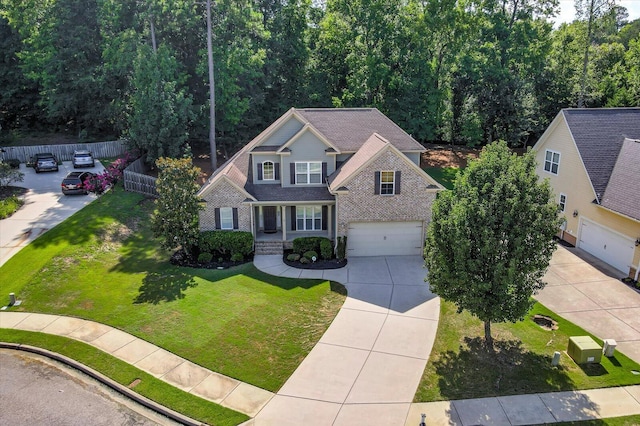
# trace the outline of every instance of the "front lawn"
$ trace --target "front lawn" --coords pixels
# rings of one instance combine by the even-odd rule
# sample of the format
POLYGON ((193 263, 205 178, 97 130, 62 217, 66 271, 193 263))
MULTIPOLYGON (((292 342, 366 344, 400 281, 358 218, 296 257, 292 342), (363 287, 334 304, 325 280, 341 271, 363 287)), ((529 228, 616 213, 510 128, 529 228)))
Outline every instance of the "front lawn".
POLYGON ((603 357, 601 364, 576 365, 566 353, 569 336, 591 335, 537 303, 524 321, 516 323, 492 324, 492 334, 496 341, 496 353, 489 353, 483 348, 484 338, 483 323, 466 312, 457 315, 455 305, 442 301, 439 326, 433 349, 414 400, 418 402, 449 400, 584 389, 640 384, 640 375, 633 374, 632 371, 640 372, 640 366, 619 352, 612 358, 603 357), (541 328, 530 318, 537 313, 556 320, 559 328, 554 331, 541 328), (560 365, 556 368, 550 365, 555 350, 562 353, 560 365))
POLYGON ((160 249, 149 228, 149 218, 154 202, 137 194, 125 192, 118 186, 37 239, 18 253, 1 268, 0 294, 15 293, 22 305, 12 310, 68 315, 94 320, 119 328, 210 369, 271 391, 277 391, 317 342, 339 310, 344 300, 344 286, 326 281, 279 278, 258 271, 251 263, 225 270, 179 268, 168 263, 170 253, 160 249))

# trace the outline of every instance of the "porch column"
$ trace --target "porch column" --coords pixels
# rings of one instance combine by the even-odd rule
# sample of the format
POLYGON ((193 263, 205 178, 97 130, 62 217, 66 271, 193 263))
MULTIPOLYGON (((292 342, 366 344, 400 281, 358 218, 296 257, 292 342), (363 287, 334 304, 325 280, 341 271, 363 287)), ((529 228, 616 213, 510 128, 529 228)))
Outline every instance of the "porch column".
POLYGON ((332 216, 332 205, 329 204, 327 210, 327 222, 328 220, 327 229, 329 238, 333 237, 332 236, 332 221, 333 223, 332 216))
POLYGON ((249 204, 250 208, 250 220, 251 232, 255 241, 257 233, 255 225, 255 216, 254 211, 255 209, 253 205, 249 204))
POLYGON ((281 205, 280 207, 281 211, 281 221, 282 237, 282 241, 286 241, 286 226, 287 228, 286 213, 287 209, 286 206, 281 205))

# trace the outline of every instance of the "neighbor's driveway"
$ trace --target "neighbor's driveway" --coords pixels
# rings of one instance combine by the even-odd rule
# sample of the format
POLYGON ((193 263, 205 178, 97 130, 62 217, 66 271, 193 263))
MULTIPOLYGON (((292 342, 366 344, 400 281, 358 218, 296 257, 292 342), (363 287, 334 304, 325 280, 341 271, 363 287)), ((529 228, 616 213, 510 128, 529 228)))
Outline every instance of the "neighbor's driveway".
POLYGON ((535 298, 549 309, 590 332, 602 339, 615 339, 620 351, 637 362, 640 362, 640 294, 619 281, 625 274, 612 268, 596 258, 579 249, 568 249, 560 245, 552 257, 549 269, 544 279, 549 284, 535 298))
POLYGON ((324 335, 276 395, 258 414, 252 422, 256 425, 354 425, 359 424, 404 425, 434 342, 439 318, 440 299, 430 292, 429 286, 424 280, 427 272, 420 256, 358 257, 349 259, 348 265, 343 269, 318 271, 292 268, 282 263, 282 256, 255 256, 254 264, 260 269, 273 275, 300 278, 320 278, 345 283, 348 290, 348 296, 342 308, 324 335))
MULTIPOLYGON (((69 172, 74 171, 72 164, 69 160, 61 165, 58 172, 43 172, 38 174, 31 168, 27 168, 24 163, 20 165, 20 171, 24 173, 24 181, 11 184, 30 189, 24 197, 25 203, 20 209, 9 218, 0 220, 0 267, 21 249, 47 230, 52 228, 95 199, 95 195, 80 195, 66 196, 61 193, 60 185, 63 179, 69 172)), ((79 169, 77 171, 90 171, 94 173, 101 173, 104 169, 100 162, 96 161, 96 167, 79 169)))

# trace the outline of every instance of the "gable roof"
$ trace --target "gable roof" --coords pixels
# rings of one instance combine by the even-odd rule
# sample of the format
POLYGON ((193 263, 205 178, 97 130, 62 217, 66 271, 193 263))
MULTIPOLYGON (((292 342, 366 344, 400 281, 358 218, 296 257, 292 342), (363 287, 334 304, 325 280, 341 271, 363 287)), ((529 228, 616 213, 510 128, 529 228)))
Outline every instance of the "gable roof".
POLYGON ((375 132, 367 140, 354 155, 332 174, 328 180, 329 186, 332 191, 345 190, 344 186, 361 170, 376 159, 386 151, 392 151, 400 158, 404 160, 409 166, 414 168, 429 183, 429 187, 436 189, 444 189, 441 185, 399 151, 395 146, 375 132))
MULTIPOLYGON (((424 152, 425 148, 376 108, 316 108, 300 109, 292 108, 257 136, 214 172, 197 194, 202 197, 221 179, 227 179, 247 194, 249 199, 258 200, 284 200, 293 195, 300 196, 304 199, 327 200, 332 198, 326 187, 316 191, 310 191, 307 195, 295 194, 294 188, 279 188, 274 185, 269 185, 273 188, 263 188, 264 185, 253 185, 252 180, 251 152, 264 153, 285 152, 290 144, 304 132, 311 131, 327 145, 327 149, 344 153, 354 153, 361 149, 369 140, 376 133, 396 150, 408 152, 424 152), (303 128, 282 145, 261 145, 290 119, 295 119, 303 123, 303 128)), ((343 164, 351 163, 353 157, 343 164)))
POLYGON ((385 115, 375 108, 309 108, 305 109, 295 109, 296 113, 310 124, 343 152, 356 152, 373 133, 377 133, 401 151, 413 151, 422 152, 427 150, 385 115))
POLYGON ((597 201, 601 201, 608 184, 625 138, 640 139, 640 108, 595 108, 593 109, 565 109, 561 111, 565 118, 595 192, 597 201))
POLYGON ((640 221, 640 140, 625 139, 623 143, 601 202, 602 206, 640 221))

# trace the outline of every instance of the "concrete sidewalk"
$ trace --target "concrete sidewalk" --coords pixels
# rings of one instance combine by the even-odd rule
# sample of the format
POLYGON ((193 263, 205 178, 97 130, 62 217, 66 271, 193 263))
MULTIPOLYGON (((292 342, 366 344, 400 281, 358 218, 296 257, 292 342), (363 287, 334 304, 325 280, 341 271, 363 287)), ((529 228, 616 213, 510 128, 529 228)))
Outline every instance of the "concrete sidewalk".
POLYGON ((341 269, 319 271, 290 268, 282 262, 282 256, 257 256, 254 260, 256 267, 270 274, 298 278, 320 278, 345 283, 349 295, 335 319, 318 343, 276 395, 248 424, 281 426, 290 425, 404 425, 413 399, 434 342, 438 324, 440 303, 424 281, 426 274, 421 256, 351 258, 347 266, 341 269))
POLYGON ((253 417, 273 397, 273 393, 208 370, 145 341, 114 328, 94 322, 71 317, 31 313, 1 311, 0 316, 0 328, 33 331, 62 336, 85 342, 102 350, 184 391, 253 417))

